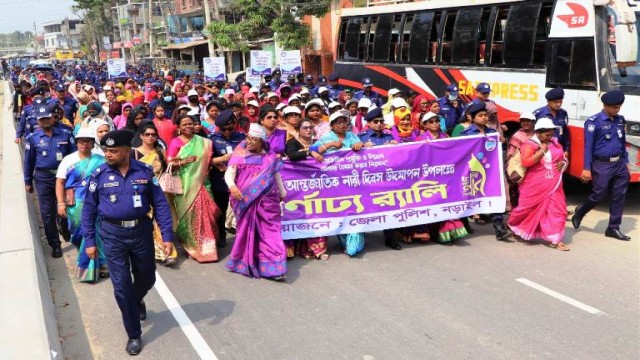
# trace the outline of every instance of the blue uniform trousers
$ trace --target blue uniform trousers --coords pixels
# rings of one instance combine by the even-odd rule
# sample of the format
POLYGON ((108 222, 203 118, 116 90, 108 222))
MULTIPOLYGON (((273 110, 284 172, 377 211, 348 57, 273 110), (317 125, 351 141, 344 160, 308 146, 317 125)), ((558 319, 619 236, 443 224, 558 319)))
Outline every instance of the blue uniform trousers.
POLYGON ((139 304, 147 293, 153 286, 155 282, 155 273, 156 267, 154 255, 153 228, 151 219, 144 221, 133 228, 126 228, 103 221, 101 222, 100 233, 104 246, 105 253, 109 266, 110 276, 114 290, 114 295, 121 311, 124 325, 129 338, 137 338, 141 336, 141 328, 139 314, 139 304))
POLYGON ((57 201, 55 193, 55 187, 56 177, 51 171, 43 170, 37 170, 34 172, 35 188, 38 198, 40 213, 44 228, 46 237, 49 245, 53 247, 61 244, 57 228, 56 217, 57 219, 57 201))
POLYGON ((583 205, 577 208, 575 215, 580 218, 582 218, 610 193, 611 198, 610 205, 610 215, 608 228, 615 229, 619 229, 622 219, 623 212, 626 194, 630 180, 630 175, 625 161, 621 159, 615 162, 609 162, 594 160, 592 163, 592 181, 593 179, 592 191, 587 200, 583 205))

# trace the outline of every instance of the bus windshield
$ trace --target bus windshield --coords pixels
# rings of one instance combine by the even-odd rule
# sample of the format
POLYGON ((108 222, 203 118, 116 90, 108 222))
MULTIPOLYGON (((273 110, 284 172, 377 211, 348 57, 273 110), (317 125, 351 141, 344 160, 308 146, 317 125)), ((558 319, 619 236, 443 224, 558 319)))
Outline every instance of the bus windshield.
MULTIPOLYGON (((609 59, 610 59, 609 63, 611 67, 611 72, 614 82, 618 85, 626 88, 629 87, 640 88, 640 50, 638 53, 638 57, 635 66, 620 67, 616 66, 615 31, 610 23, 609 28, 609 59)), ((640 17, 637 17, 636 22, 636 29, 638 32, 639 43, 640 41, 640 17)), ((640 42, 639 47, 640 49, 640 42)))

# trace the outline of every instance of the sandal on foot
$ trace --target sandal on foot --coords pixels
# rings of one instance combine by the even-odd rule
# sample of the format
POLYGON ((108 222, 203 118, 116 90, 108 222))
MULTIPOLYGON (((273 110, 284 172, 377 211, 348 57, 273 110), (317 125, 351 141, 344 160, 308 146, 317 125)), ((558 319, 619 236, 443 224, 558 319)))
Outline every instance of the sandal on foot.
POLYGON ((558 250, 563 251, 568 251, 572 250, 568 246, 561 242, 557 244, 550 244, 549 246, 558 250))
POLYGON ((324 253, 315 257, 317 258, 315 259, 322 260, 328 260, 330 256, 329 254, 324 253))

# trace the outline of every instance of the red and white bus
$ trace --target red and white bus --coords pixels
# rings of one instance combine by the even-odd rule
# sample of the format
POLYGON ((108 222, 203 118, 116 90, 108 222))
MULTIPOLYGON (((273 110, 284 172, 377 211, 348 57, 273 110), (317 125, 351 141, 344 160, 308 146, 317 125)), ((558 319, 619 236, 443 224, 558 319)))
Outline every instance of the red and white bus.
POLYGON ((344 85, 360 89, 362 77, 371 77, 377 91, 384 95, 389 88, 412 89, 432 99, 443 96, 447 85, 454 83, 458 85, 462 99, 468 103, 474 96, 474 86, 481 82, 489 83, 493 91, 490 97, 497 103, 499 121, 515 129, 520 112, 530 112, 547 104, 544 95, 550 88, 559 86, 565 89, 564 108, 568 111, 571 141, 570 175, 577 176, 581 174, 583 162, 583 125, 585 119, 601 110, 600 94, 613 89, 621 89, 627 96, 621 113, 627 120, 626 134, 633 182, 640 182, 640 68, 638 56, 638 21, 634 10, 640 11, 640 0, 433 0, 360 8, 342 9, 338 34, 335 69, 344 85))

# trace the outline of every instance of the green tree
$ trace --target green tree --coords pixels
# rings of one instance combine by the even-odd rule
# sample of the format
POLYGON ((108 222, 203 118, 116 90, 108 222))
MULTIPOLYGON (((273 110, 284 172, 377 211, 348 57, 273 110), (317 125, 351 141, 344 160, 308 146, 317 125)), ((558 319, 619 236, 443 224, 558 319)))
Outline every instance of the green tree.
POLYGON ((233 23, 226 23, 222 21, 212 21, 207 28, 210 39, 216 46, 232 50, 247 51, 251 42, 275 35, 277 42, 286 50, 298 49, 308 44, 310 40, 310 27, 300 21, 305 16, 312 16, 321 17, 329 11, 331 0, 296 0, 292 1, 282 0, 236 0, 230 10, 238 15, 239 20, 233 23))

